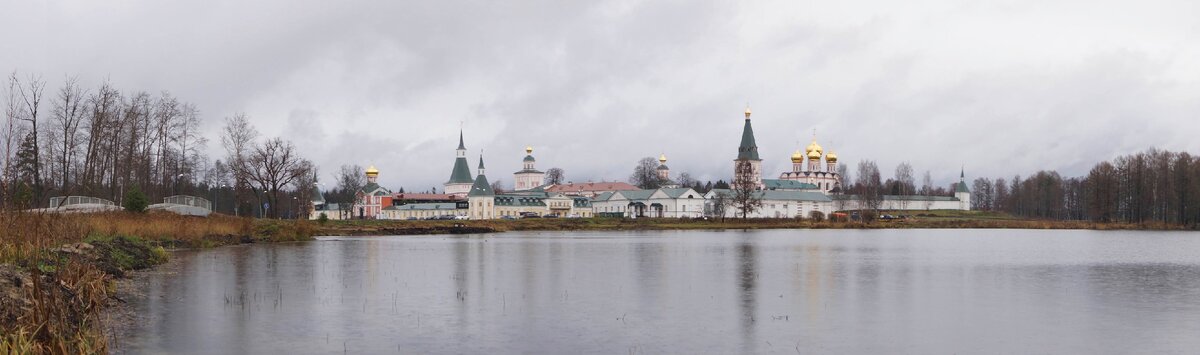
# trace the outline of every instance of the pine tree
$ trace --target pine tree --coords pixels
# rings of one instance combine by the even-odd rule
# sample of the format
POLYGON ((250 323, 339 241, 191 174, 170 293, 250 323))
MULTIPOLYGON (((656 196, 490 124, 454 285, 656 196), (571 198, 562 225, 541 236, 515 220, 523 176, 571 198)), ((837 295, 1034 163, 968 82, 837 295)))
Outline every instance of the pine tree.
POLYGON ((136 186, 134 186, 126 193, 123 205, 124 209, 129 212, 140 213, 144 213, 148 205, 148 201, 146 195, 136 186))

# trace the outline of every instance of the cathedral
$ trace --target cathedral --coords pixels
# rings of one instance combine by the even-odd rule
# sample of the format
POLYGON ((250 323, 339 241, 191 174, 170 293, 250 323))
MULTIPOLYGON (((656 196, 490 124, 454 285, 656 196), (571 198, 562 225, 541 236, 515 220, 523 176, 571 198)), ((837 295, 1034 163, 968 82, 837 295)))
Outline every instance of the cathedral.
POLYGON ((737 167, 742 164, 749 164, 751 171, 751 180, 756 182, 761 190, 789 189, 817 191, 827 194, 839 192, 842 185, 841 177, 837 172, 837 155, 831 151, 824 155, 825 163, 821 162, 824 150, 816 141, 815 134, 811 144, 806 147, 803 153, 798 150, 791 155, 792 170, 782 173, 777 180, 762 178, 761 163, 751 122, 752 111, 748 107, 745 111, 745 118, 742 136, 734 166, 735 178, 737 174, 737 167))

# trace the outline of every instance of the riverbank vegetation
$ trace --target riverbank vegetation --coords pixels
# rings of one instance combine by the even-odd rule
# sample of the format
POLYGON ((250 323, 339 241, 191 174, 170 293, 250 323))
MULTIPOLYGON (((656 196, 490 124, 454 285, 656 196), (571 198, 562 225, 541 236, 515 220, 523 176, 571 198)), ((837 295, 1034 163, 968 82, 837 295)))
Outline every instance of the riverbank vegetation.
POLYGON ((205 218, 181 216, 169 213, 140 213, 118 212, 86 214, 49 214, 10 212, 0 214, 0 332, 0 354, 19 353, 104 353, 107 346, 100 310, 119 300, 114 293, 113 281, 129 271, 148 268, 167 261, 166 249, 184 247, 207 247, 261 241, 283 241, 307 239, 312 232, 307 221, 271 221, 215 215, 205 218))

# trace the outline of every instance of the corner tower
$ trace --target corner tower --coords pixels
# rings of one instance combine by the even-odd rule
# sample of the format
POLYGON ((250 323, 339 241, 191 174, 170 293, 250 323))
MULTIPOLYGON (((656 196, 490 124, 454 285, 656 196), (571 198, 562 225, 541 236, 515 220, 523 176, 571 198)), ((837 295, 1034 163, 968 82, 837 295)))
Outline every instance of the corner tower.
POLYGON ((466 197, 470 190, 473 182, 466 157, 466 150, 462 132, 460 129, 460 139, 458 147, 456 151, 456 158, 450 178, 444 185, 444 193, 460 198, 466 197))
POLYGON ((745 118, 741 141, 738 150, 738 155, 734 165, 734 181, 737 180, 738 165, 747 164, 750 166, 750 179, 756 183, 760 189, 762 189, 761 166, 762 159, 760 159, 750 119, 752 112, 748 106, 745 111, 745 118))
POLYGON ((954 196, 958 199, 960 204, 959 209, 962 210, 970 210, 971 206, 971 193, 965 181, 965 169, 960 170, 960 182, 956 184, 954 196))
POLYGON ((469 218, 473 220, 494 218, 494 209, 495 193, 488 181, 485 174, 485 169, 483 159, 481 154, 478 167, 478 175, 474 181, 467 195, 468 204, 469 218))

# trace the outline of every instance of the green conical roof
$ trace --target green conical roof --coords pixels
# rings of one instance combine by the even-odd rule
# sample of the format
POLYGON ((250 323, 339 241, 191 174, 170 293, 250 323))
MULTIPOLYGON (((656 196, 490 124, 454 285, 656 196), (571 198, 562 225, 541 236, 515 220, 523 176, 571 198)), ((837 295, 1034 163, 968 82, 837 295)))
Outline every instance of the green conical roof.
POLYGON ((460 129, 460 141, 457 149, 460 150, 466 150, 464 142, 463 135, 462 131, 460 129))
POLYGON ((751 119, 747 118, 744 125, 743 132, 739 149, 737 160, 760 160, 750 120, 751 119))
POLYGON ((965 169, 961 171, 960 172, 960 181, 956 186, 956 193, 969 193, 969 190, 966 183, 965 182, 965 169))
POLYGON ((462 183, 472 183, 473 179, 470 177, 471 173, 468 166, 468 163, 465 157, 456 158, 451 177, 447 183, 453 184, 462 183))
MULTIPOLYGON (((476 178, 468 194, 468 197, 491 196, 496 196, 490 185, 486 177, 482 172, 476 178)), ((483 171, 484 167, 482 156, 480 159, 479 167, 480 171, 483 171)))

